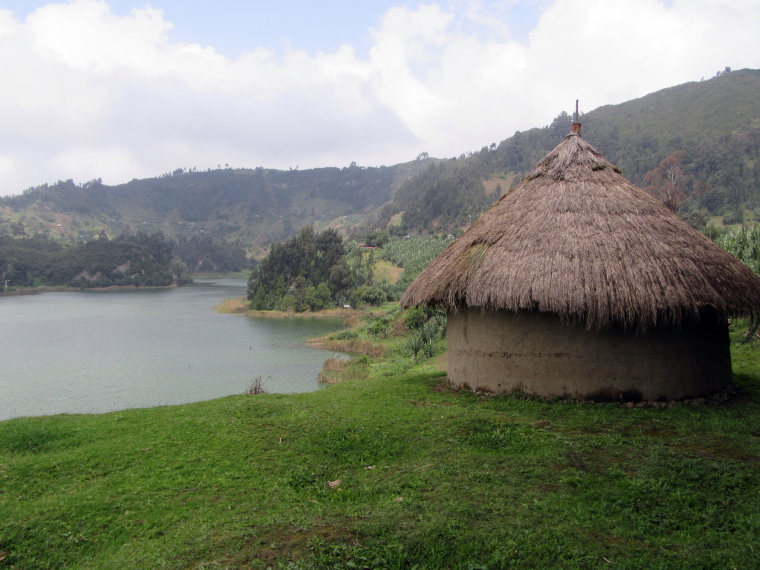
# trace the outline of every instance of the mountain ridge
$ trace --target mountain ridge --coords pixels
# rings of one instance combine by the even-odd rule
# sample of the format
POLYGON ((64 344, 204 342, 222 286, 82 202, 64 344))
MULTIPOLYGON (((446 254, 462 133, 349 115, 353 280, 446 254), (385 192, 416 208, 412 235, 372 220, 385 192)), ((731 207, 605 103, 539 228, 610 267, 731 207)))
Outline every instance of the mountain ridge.
MULTIPOLYGON (((516 133, 497 144, 447 159, 430 158, 423 152, 415 161, 382 167, 325 167, 307 170, 241 169, 228 168, 202 171, 180 169, 160 176, 107 187, 99 179, 78 185, 70 180, 31 188, 19 195, 0 198, 0 235, 41 235, 70 240, 88 240, 104 231, 111 237, 127 231, 161 231, 173 238, 201 234, 242 241, 256 257, 272 243, 293 236, 307 224, 319 231, 330 227, 358 238, 372 230, 385 229, 399 234, 409 232, 454 232, 468 225, 558 143, 570 130, 570 116, 563 111, 547 126, 516 133)), ((673 86, 624 103, 603 106, 582 115, 583 136, 623 170, 623 174, 638 186, 657 189, 657 170, 672 153, 681 173, 682 215, 703 211, 714 215, 760 205, 760 70, 724 71, 712 79, 673 86)))

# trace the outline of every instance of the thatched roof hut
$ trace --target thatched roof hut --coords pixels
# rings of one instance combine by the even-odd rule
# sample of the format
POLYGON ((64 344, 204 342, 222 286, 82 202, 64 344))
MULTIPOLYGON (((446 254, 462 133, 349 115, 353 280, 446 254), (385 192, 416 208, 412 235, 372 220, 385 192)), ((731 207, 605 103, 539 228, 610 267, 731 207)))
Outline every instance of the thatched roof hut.
POLYGON ((497 391, 520 390, 546 395, 619 398, 634 395, 649 399, 695 396, 721 387, 731 381, 726 318, 730 315, 760 315, 760 278, 739 261, 677 217, 659 201, 627 181, 617 168, 580 136, 580 124, 519 183, 425 269, 404 294, 401 305, 440 304, 449 310, 449 377, 456 383, 497 391))

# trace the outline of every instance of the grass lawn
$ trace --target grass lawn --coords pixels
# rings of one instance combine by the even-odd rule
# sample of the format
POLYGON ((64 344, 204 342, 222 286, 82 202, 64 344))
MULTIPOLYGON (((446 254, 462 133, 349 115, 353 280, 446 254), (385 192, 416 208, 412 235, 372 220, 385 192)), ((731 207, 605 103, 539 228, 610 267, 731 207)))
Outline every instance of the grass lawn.
POLYGON ((0 568, 462 568, 757 568, 760 554, 760 347, 732 346, 736 381, 745 393, 726 404, 629 409, 616 405, 486 396, 450 390, 440 372, 425 364, 410 369, 397 358, 371 365, 371 378, 339 384, 310 394, 234 396, 204 403, 90 415, 21 418, 0 423, 0 568))

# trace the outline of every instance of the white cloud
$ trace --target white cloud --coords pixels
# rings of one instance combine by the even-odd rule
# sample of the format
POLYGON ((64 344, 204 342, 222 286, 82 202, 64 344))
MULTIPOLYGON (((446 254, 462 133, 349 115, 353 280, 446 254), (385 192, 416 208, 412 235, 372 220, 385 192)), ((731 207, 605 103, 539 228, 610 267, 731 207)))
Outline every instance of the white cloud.
MULTIPOLYGON (((171 24, 163 21, 161 12, 149 7, 139 10, 133 10, 127 17, 117 17, 103 0, 77 0, 71 4, 52 4, 38 10, 29 16, 26 23, 34 33, 36 46, 40 51, 74 69, 89 70, 99 73, 107 73, 122 69, 129 69, 148 76, 157 76, 168 72, 167 65, 181 57, 184 46, 173 46, 168 44, 166 35, 172 28, 171 24)), ((201 55, 197 49, 193 55, 201 55)))
POLYGON ((0 156, 0 176, 9 174, 13 171, 14 167, 13 161, 9 158, 4 156, 0 156))
POLYGON ((349 164, 390 164, 411 159, 424 149, 434 156, 453 156, 505 138, 515 131, 546 124, 578 97, 585 112, 606 103, 618 103, 670 85, 709 76, 726 66, 760 68, 760 0, 586 0, 525 0, 543 11, 527 41, 517 42, 512 21, 504 21, 516 0, 433 3, 388 9, 371 35, 372 47, 364 57, 348 44, 332 52, 273 51, 255 46, 232 61, 210 47, 171 41, 172 26, 158 9, 143 8, 118 17, 104 0, 73 0, 41 7, 22 22, 0 9, 0 121, 0 194, 17 193, 29 186, 73 177, 78 183, 101 176, 109 185, 182 167, 205 168, 227 163, 233 166, 307 167, 349 164))

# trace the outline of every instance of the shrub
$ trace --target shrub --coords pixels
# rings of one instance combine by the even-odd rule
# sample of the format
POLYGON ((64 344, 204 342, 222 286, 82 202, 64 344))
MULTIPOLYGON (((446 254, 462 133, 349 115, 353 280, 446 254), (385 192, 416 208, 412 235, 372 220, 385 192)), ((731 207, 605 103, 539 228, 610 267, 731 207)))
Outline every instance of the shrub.
POLYGON ((372 343, 371 341, 358 339, 358 338, 343 341, 339 340, 333 340, 329 338, 321 343, 321 347, 327 350, 331 350, 368 355, 375 358, 384 356, 386 351, 384 345, 372 343))
POLYGON ((723 225, 741 224, 745 224, 745 213, 743 207, 738 207, 732 212, 727 212, 723 217, 723 225))
POLYGON ((388 322, 383 319, 378 319, 369 324, 367 328, 367 333, 372 336, 383 336, 386 334, 388 326, 388 322))
POLYGON ((408 309, 404 317, 404 322, 407 328, 412 330, 421 328, 420 327, 424 324, 427 319, 423 308, 418 306, 408 309))
POLYGON ((388 298, 384 290, 379 287, 371 286, 359 286, 353 294, 354 300, 353 305, 358 305, 361 303, 365 303, 371 306, 379 306, 386 302, 388 298))
POLYGON ((354 331, 350 330, 344 330, 329 336, 330 340, 350 340, 358 338, 358 333, 354 331))
POLYGON ((422 348, 424 342, 424 338, 421 333, 417 333, 410 336, 407 341, 407 345, 412 354, 412 358, 415 359, 422 348))
POLYGON ((297 300, 295 296, 289 293, 285 295, 280 299, 279 306, 280 310, 284 311, 297 310, 297 300))
POLYGON ((446 316, 444 311, 436 310, 432 317, 419 328, 417 333, 410 336, 407 342, 407 345, 412 354, 413 359, 421 352, 428 358, 432 357, 435 353, 436 345, 436 340, 445 336, 446 322, 446 316))
POLYGON ((256 376, 252 381, 248 388, 245 390, 245 394, 249 395, 253 395, 266 394, 267 392, 262 385, 262 376, 256 376))

